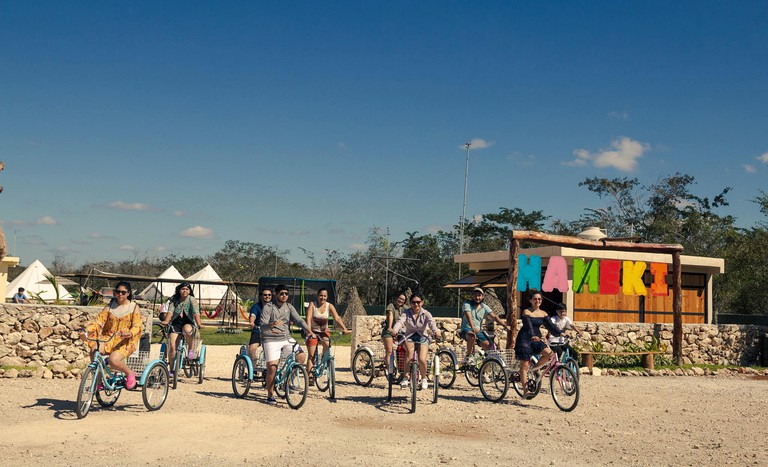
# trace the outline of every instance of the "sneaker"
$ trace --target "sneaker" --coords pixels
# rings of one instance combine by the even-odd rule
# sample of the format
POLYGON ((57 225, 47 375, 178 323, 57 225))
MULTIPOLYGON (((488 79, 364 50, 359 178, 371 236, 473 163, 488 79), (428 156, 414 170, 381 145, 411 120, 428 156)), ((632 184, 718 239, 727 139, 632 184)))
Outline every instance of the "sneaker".
POLYGON ((188 360, 192 360, 196 359, 196 355, 194 350, 192 349, 190 349, 187 354, 187 358, 188 360))
POLYGON ((427 378, 423 378, 421 381, 421 388, 422 390, 426 390, 428 387, 428 382, 427 378))
POLYGON ((273 397, 271 396, 266 399, 266 403, 270 405, 276 405, 277 403, 276 399, 273 397))
POLYGON ((405 379, 401 382, 401 388, 404 389, 410 388, 409 387, 409 380, 405 379))
POLYGON ((169 372, 169 378, 171 378, 171 380, 174 376, 174 371, 172 370, 170 371, 169 372))
POLYGON ((104 389, 104 384, 101 382, 99 382, 97 386, 97 390, 99 391, 103 391, 104 389))
POLYGON ((131 390, 135 388, 136 386, 136 380, 135 373, 132 372, 127 376, 126 381, 126 389, 131 390))

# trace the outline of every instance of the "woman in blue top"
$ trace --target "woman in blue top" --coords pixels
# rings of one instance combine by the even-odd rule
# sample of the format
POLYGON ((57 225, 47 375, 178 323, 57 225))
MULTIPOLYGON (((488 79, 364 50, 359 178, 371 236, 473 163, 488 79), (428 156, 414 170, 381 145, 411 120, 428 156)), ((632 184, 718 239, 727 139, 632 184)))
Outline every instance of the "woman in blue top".
MULTIPOLYGON (((422 307, 423 299, 420 294, 416 293, 412 295, 410 300, 411 308, 404 311, 393 327, 393 334, 397 334, 399 330, 404 328, 406 340, 406 358, 405 362, 410 362, 414 354, 415 343, 424 343, 420 347, 418 361, 422 377, 421 384, 422 389, 427 389, 427 374, 426 361, 428 349, 428 345, 426 345, 426 331, 428 327, 437 339, 440 337, 440 332, 437 327, 435 321, 430 312, 422 307)), ((408 387, 408 379, 403 379, 403 387, 408 387)), ((415 381, 410 384, 418 384, 415 381)))
POLYGON ((551 321, 547 312, 540 308, 543 299, 541 293, 537 291, 532 291, 530 301, 531 306, 524 310, 522 318, 523 326, 517 336, 515 346, 515 354, 516 358, 520 363, 520 383, 527 394, 527 373, 531 358, 535 355, 541 354, 538 365, 533 369, 535 370, 543 366, 548 362, 551 351, 545 342, 541 335, 540 328, 543 325, 549 330, 552 335, 558 336, 562 333, 551 321))

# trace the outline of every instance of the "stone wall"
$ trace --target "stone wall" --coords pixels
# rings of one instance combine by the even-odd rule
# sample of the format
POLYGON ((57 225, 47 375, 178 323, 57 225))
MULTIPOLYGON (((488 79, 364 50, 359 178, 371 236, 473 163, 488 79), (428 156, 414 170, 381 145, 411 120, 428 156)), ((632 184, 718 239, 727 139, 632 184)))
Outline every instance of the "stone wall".
MULTIPOLYGON (((692 324, 683 326, 683 363, 747 366, 758 364, 760 359, 760 337, 768 332, 768 327, 748 325, 711 325, 692 324)), ((577 323, 578 336, 570 342, 577 349, 590 349, 599 343, 604 350, 621 350, 623 344, 629 342, 641 347, 656 338, 666 350, 670 360, 672 355, 672 338, 673 326, 668 324, 610 323, 577 323)), ((359 344, 380 340, 382 316, 360 316, 356 318, 352 336, 352 354, 359 344)), ((443 345, 451 345, 461 354, 466 345, 458 336, 461 320, 457 318, 435 318, 443 335, 444 341, 443 345)), ((504 349, 506 342, 506 333, 502 332, 499 336, 499 347, 504 349)), ((522 324, 518 320, 518 329, 522 324)))
MULTIPOLYGON (((93 321, 102 308, 95 307, 39 305, 0 304, 0 374, 4 377, 31 376, 47 378, 71 378, 77 376, 89 361, 87 347, 79 338, 77 330, 93 321)), ((142 315, 145 319, 143 345, 147 344, 151 331, 151 315, 149 311, 141 309, 142 315)))

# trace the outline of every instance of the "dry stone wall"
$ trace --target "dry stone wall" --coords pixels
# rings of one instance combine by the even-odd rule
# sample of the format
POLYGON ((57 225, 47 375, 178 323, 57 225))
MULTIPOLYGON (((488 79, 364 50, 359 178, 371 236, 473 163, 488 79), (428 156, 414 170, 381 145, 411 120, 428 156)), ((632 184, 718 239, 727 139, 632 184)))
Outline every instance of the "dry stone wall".
MULTIPOLYGON (((71 378, 76 377, 89 362, 87 347, 79 338, 77 330, 93 321, 102 308, 92 307, 45 305, 0 304, 0 377, 14 377, 71 378)), ((151 328, 151 313, 147 310, 141 310, 145 322, 142 344, 148 345, 151 328)))
MULTIPOLYGON (((760 338, 768 332, 768 327, 749 325, 683 325, 683 364, 708 364, 744 366, 757 365, 760 359, 760 338)), ((673 326, 669 324, 611 323, 577 323, 578 336, 570 342, 576 348, 591 349, 598 344, 605 351, 622 350, 625 343, 631 343, 642 347, 656 338, 671 359, 672 353, 672 340, 673 326)), ((380 341, 382 316, 357 316, 352 336, 352 353, 361 344, 380 341)), ((460 355, 466 345, 458 336, 461 320, 457 318, 435 318, 444 338, 444 345, 451 345, 460 355)), ((500 340, 499 347, 504 349, 506 342, 506 333, 499 333, 500 340)), ((522 324, 518 320, 518 329, 522 324)))

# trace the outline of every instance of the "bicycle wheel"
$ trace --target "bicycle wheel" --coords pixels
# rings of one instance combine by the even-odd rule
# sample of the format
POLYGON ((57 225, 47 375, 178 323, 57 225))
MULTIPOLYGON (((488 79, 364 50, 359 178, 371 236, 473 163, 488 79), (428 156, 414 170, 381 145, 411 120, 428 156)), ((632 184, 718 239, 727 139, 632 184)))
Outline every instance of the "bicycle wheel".
POLYGON ((103 407, 112 407, 117 401, 121 393, 121 387, 114 390, 110 390, 105 387, 101 390, 97 390, 95 394, 97 400, 99 404, 103 407))
POLYGON ((146 376, 144 384, 142 387, 142 396, 145 407, 150 411, 154 411, 160 409, 166 400, 169 388, 169 376, 167 368, 162 362, 156 362, 147 370, 145 370, 146 376))
POLYGON ((484 362, 481 367, 479 373, 479 385, 481 392, 486 399, 492 402, 500 402, 505 396, 509 387, 509 379, 505 369, 497 359, 489 359, 484 362))
POLYGON ((441 360, 440 356, 436 354, 433 358, 432 367, 433 390, 432 397, 432 402, 437 404, 439 389, 441 386, 440 382, 441 370, 441 360))
POLYGON ((465 377, 470 386, 475 387, 479 385, 478 377, 480 364, 477 360, 476 355, 472 355, 468 361, 464 366, 464 371, 465 377))
POLYGON ((182 365, 184 373, 187 378, 191 378, 195 373, 194 369, 195 363, 191 361, 186 358, 186 355, 183 355, 182 360, 182 365))
POLYGON ((392 355, 389 360, 390 360, 388 364, 386 376, 388 389, 387 396, 387 402, 391 402, 392 398, 392 393, 393 385, 396 384, 394 375, 392 374, 395 370, 394 369, 394 355, 392 355))
POLYGON ((247 361, 244 356, 237 356, 232 371, 232 388, 235 396, 239 398, 245 397, 248 393, 250 388, 251 382, 247 361))
POLYGON ((299 409, 304 403, 307 396, 308 378, 306 370, 303 366, 297 364, 291 368, 287 376, 285 390, 285 395, 288 405, 293 409, 299 409))
POLYGON ((330 399, 335 399, 335 385, 336 381, 335 374, 335 360, 330 358, 329 363, 327 371, 328 375, 329 385, 329 395, 330 399))
POLYGON ((330 377, 328 363, 323 357, 318 363, 317 361, 313 370, 315 377, 315 382, 316 386, 321 392, 325 392, 329 389, 330 377), (318 376, 318 371, 321 373, 318 376))
POLYGON ((418 376, 419 372, 418 363, 416 362, 411 362, 410 369, 410 378, 411 400, 411 407, 410 412, 415 414, 416 408, 417 391, 419 386, 418 376))
POLYGON ((360 385, 366 387, 370 385, 374 376, 374 362, 372 353, 366 348, 361 348, 356 351, 352 363, 352 371, 355 381, 360 385))
POLYGON ((456 367, 453 356, 450 351, 444 350, 442 351, 438 351, 437 355, 439 359, 439 367, 440 371, 438 376, 439 386, 443 389, 448 389, 452 387, 456 378, 456 367))
POLYGON ((205 347, 203 347, 203 349, 199 358, 198 367, 197 365, 198 375, 198 383, 202 385, 204 378, 205 364, 207 353, 204 351, 205 347))
POLYGON ((579 367, 577 362, 574 358, 570 357, 563 362, 565 366, 569 368, 573 372, 577 379, 580 377, 579 372, 579 367))
POLYGON ((95 368, 91 366, 87 366, 82 375, 82 379, 78 391, 76 408, 76 414, 79 419, 85 418, 90 410, 96 386, 96 379, 97 373, 95 368))
POLYGON ((181 371, 181 362, 182 358, 181 351, 177 349, 173 364, 173 373, 171 379, 172 385, 172 389, 176 390, 177 386, 178 378, 179 371, 181 371))
POLYGON ((580 391, 578 379, 570 368, 560 365, 550 375, 550 391, 557 407, 561 410, 567 412, 572 411, 578 403, 580 391))

